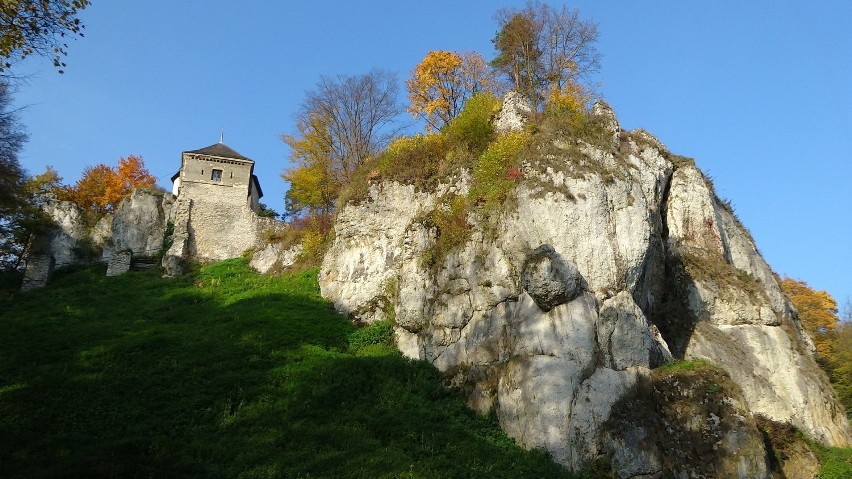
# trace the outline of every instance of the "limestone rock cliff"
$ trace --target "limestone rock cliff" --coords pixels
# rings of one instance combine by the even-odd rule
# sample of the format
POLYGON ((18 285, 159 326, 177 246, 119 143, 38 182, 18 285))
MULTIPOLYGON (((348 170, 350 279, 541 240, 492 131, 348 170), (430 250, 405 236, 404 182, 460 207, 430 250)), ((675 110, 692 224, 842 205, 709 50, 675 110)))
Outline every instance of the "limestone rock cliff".
MULTIPOLYGON (((846 446, 852 439, 846 419, 825 378, 813 360, 811 342, 751 238, 700 171, 687 160, 671 154, 656 138, 643 131, 624 132, 609 107, 600 102, 594 109, 612 133, 611 144, 603 146, 557 137, 547 147, 522 159, 522 176, 511 197, 488 225, 472 213, 467 219, 472 231, 468 240, 434 265, 422 260, 438 241, 439 229, 423 219, 469 189, 471 180, 464 174, 431 190, 391 181, 374 182, 365 199, 341 207, 334 228, 334 241, 322 264, 320 290, 339 310, 364 323, 384 318, 393 311, 397 345, 406 356, 431 362, 466 393, 470 406, 481 412, 494 411, 505 431, 526 447, 547 449, 556 461, 574 469, 585 467, 602 454, 622 454, 615 465, 618 477, 653 477, 667 471, 664 444, 647 453, 640 439, 669 418, 657 418, 612 431, 610 419, 624 421, 621 407, 652 379, 655 368, 674 358, 702 358, 719 366, 735 385, 724 407, 707 413, 730 427, 706 438, 723 442, 715 467, 725 477, 768 477, 763 447, 753 421, 743 415, 759 413, 777 421, 792 424, 819 442, 846 446)), ((522 115, 506 114, 501 128, 516 129, 522 115)))
POLYGON ((71 202, 63 201, 49 201, 44 206, 44 210, 56 225, 47 237, 48 245, 47 250, 41 252, 52 254, 56 268, 77 263, 81 257, 81 249, 83 242, 89 239, 89 232, 85 225, 83 210, 71 202))
POLYGON ((170 193, 160 194, 143 189, 136 189, 120 203, 114 215, 111 226, 111 246, 116 251, 131 251, 134 255, 149 256, 157 254, 162 248, 167 225, 167 217, 174 199, 170 193))

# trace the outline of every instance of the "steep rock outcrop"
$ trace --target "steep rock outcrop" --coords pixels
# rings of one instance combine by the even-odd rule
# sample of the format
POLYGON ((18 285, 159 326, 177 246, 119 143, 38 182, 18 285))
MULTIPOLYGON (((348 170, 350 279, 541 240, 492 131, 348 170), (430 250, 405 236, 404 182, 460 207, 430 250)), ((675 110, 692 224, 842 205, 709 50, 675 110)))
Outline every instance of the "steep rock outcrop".
POLYGON ((35 239, 33 251, 27 256, 26 279, 22 289, 26 290, 45 286, 53 267, 63 267, 82 262, 98 260, 109 264, 108 275, 116 275, 129 269, 131 255, 153 256, 162 248, 166 224, 166 217, 172 202, 171 195, 147 189, 136 189, 120 203, 115 212, 103 216, 92 225, 84 210, 72 202, 55 200, 46 202, 42 208, 55 225, 44 237, 35 239))
POLYGON ((674 277, 682 278, 677 287, 685 314, 682 319, 692 331, 684 345, 684 357, 708 359, 722 366, 741 387, 750 409, 777 421, 790 423, 819 441, 831 444, 848 444, 850 439, 843 411, 832 399, 832 389, 810 353, 813 347, 767 264, 758 253, 749 235, 711 191, 700 171, 693 167, 686 167, 674 172, 667 210, 669 264, 674 277))
POLYGON ((83 210, 73 203, 66 201, 49 201, 43 207, 48 216, 55 223, 55 227, 48 235, 48 246, 45 252, 54 258, 55 267, 62 267, 78 262, 81 258, 83 242, 90 238, 85 223, 83 210))
POLYGON ((550 245, 541 245, 526 260, 521 273, 521 284, 523 288, 543 311, 549 311, 554 307, 565 303, 575 298, 583 288, 582 279, 576 266, 560 257, 550 245))
POLYGON ((191 199, 178 197, 173 204, 169 214, 169 220, 172 225, 172 233, 169 238, 170 244, 163 255, 162 264, 165 277, 174 277, 179 276, 185 273, 187 269, 187 263, 190 253, 190 234, 189 225, 192 203, 191 199))
MULTIPOLYGON (((334 228, 334 241, 321 266, 320 287, 337 309, 365 322, 384 317, 385 304, 393 305, 397 346, 409 357, 431 362, 463 391, 474 409, 495 412, 504 430, 527 448, 545 448, 555 460, 575 469, 588 465, 599 454, 639 454, 641 434, 657 433, 637 427, 613 435, 604 428, 616 404, 632 395, 653 369, 672 358, 707 358, 722 367, 743 392, 730 415, 758 411, 778 421, 790 422, 825 444, 844 445, 850 442, 849 426, 809 351, 809 342, 772 273, 737 220, 712 193, 712 188, 699 171, 679 160, 677 169, 662 144, 646 132, 623 133, 609 107, 595 108, 613 134, 609 145, 593 145, 580 139, 555 138, 550 146, 522 160, 523 179, 514 189, 513 200, 488 221, 470 214, 470 239, 434 264, 422 260, 431 254, 440 233, 426 218, 436 209, 465 194, 470 180, 464 176, 431 192, 393 182, 374 183, 360 203, 341 207, 334 228)), ((764 455, 762 443, 743 439, 750 452, 729 477, 764 477, 767 469, 758 463, 764 455)), ((737 422, 724 454, 736 454, 739 438, 754 438, 754 422, 737 422)), ((655 475, 668 470, 663 460, 652 458, 644 463, 642 474, 655 475)), ((629 461, 616 468, 618 477, 634 477, 629 461)))
POLYGON ((166 232, 168 212, 174 197, 168 193, 153 192, 145 189, 137 188, 128 197, 121 201, 114 214, 111 227, 111 245, 114 251, 131 251, 134 255, 149 256, 157 254, 162 249, 164 236, 166 232))
POLYGON ((304 248, 302 244, 298 243, 289 247, 285 247, 280 244, 274 242, 263 246, 254 252, 251 258, 249 265, 256 271, 260 273, 268 273, 274 270, 282 270, 291 267, 298 259, 304 248))

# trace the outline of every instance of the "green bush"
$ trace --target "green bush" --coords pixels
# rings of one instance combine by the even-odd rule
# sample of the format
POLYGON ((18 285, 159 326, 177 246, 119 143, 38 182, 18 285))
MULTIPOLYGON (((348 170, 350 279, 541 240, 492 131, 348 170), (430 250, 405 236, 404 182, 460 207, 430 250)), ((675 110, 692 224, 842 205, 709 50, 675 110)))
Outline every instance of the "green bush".
POLYGON ((467 199, 462 196, 456 196, 450 202, 447 208, 437 208, 426 218, 425 223, 436 228, 437 232, 436 244, 426 253, 423 259, 424 266, 433 267, 441 264, 450 252, 464 245, 471 236, 471 227, 467 219, 469 209, 467 199))
POLYGON ((376 170, 381 178, 394 180, 404 183, 422 185, 427 184, 443 170, 443 161, 447 153, 447 140, 442 134, 420 134, 409 137, 401 137, 393 141, 379 158, 376 170))
POLYGON ((473 96, 468 100, 463 109, 445 128, 443 132, 452 142, 460 144, 475 155, 484 150, 494 138, 493 119, 500 109, 500 100, 491 94, 483 92, 473 96))
POLYGON ((819 479, 847 479, 852 477, 852 448, 828 448, 812 445, 812 449, 816 452, 821 464, 819 479))
POLYGON ((514 186, 519 176, 519 153, 525 148, 530 136, 524 132, 511 132, 497 137, 478 158, 473 170, 473 181, 470 196, 474 203, 479 204, 484 203, 488 205, 500 203, 514 186))
POLYGON ((492 121, 500 107, 499 99, 490 94, 480 93, 470 98, 461 112, 441 132, 400 137, 390 143, 383 153, 369 160, 355 173, 351 182, 345 186, 339 197, 338 208, 351 202, 357 204, 366 197, 370 182, 376 180, 391 180, 406 184, 412 184, 422 189, 431 189, 443 178, 451 176, 461 168, 469 168, 494 138, 492 121))
POLYGON ((703 359, 690 359, 688 360, 679 360, 666 363, 656 369, 660 372, 670 372, 693 371, 710 367, 717 367, 711 361, 703 359))

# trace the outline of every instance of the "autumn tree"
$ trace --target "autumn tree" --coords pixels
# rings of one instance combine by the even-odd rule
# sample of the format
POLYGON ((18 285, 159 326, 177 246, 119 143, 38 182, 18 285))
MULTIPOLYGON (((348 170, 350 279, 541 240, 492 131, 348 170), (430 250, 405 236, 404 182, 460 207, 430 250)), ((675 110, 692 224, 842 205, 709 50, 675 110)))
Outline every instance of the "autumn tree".
POLYGON ((590 75, 596 72, 600 65, 600 56, 595 47, 598 37, 597 25, 593 22, 582 20, 577 9, 558 8, 539 2, 529 2, 524 9, 501 9, 496 13, 499 29, 493 41, 498 54, 491 64, 508 78, 516 89, 536 103, 555 94, 563 95, 570 94, 577 89, 577 85, 589 86, 590 75))
POLYGON ((834 367, 830 374, 833 385, 838 393, 839 398, 848 411, 852 411, 852 310, 846 309, 849 313, 844 313, 844 321, 840 323, 835 331, 833 344, 834 362, 834 367))
POLYGON ((32 54, 52 57, 54 65, 61 74, 65 65, 63 58, 68 54, 66 39, 78 36, 82 37, 84 27, 77 15, 90 4, 90 0, 3 0, 0 4, 0 74, 4 73, 16 62, 32 54))
POLYGON ((798 312, 802 325, 814 341, 818 356, 824 361, 832 362, 834 358, 832 347, 833 336, 839 321, 836 301, 825 291, 818 291, 811 288, 806 282, 785 277, 780 283, 782 289, 798 312))
POLYGON ((498 14, 500 29, 493 40, 494 46, 498 53, 497 57, 492 60, 492 64, 497 70, 508 77, 516 90, 528 98, 535 100, 539 97, 539 90, 544 77, 543 68, 541 61, 542 53, 539 43, 541 27, 531 13, 517 12, 502 9, 498 14))
POLYGON ((328 214, 332 209, 340 186, 337 180, 332 163, 334 152, 328 137, 329 126, 327 118, 319 111, 297 119, 297 134, 281 136, 290 148, 290 162, 293 166, 285 170, 281 177, 291 185, 285 195, 285 216, 299 216, 305 214, 328 214))
POLYGON ((4 233, 0 238, 0 269, 8 269, 17 270, 21 265, 23 259, 32 248, 37 237, 45 233, 54 226, 52 219, 46 214, 42 208, 45 203, 56 196, 57 192, 62 188, 61 183, 62 179, 53 167, 47 166, 45 172, 27 179, 22 185, 21 192, 22 198, 13 209, 8 211, 8 220, 5 224, 4 233))
POLYGON ((156 178, 151 175, 145 167, 142 157, 131 155, 126 158, 120 158, 118 165, 114 168, 103 164, 85 168, 82 176, 67 194, 68 198, 86 210, 99 216, 114 210, 117 205, 137 187, 152 187, 156 182, 156 178))
POLYGON ((498 87, 496 78, 483 57, 475 52, 462 53, 438 50, 440 51, 430 51, 411 73, 410 78, 405 81, 410 103, 408 110, 415 118, 423 117, 429 130, 439 130, 460 112, 469 98, 480 91, 496 92, 498 87))
POLYGON ((392 125, 402 110, 397 101, 398 89, 396 76, 378 69, 366 74, 351 76, 323 77, 314 89, 307 92, 296 118, 296 133, 282 135, 282 139, 290 148, 290 161, 293 166, 282 175, 291 184, 286 199, 289 215, 329 212, 342 186, 351 181, 355 170, 371 156, 382 150, 397 131, 392 125))
POLYGON ((116 176, 108 192, 110 199, 114 200, 113 207, 117 205, 123 198, 127 196, 136 188, 149 188, 155 185, 156 179, 147 169, 141 156, 130 155, 126 158, 121 157, 115 170, 116 176))
POLYGON ((117 183, 116 174, 112 168, 104 164, 97 164, 99 165, 85 167, 82 176, 71 189, 69 199, 84 209, 95 213, 101 215, 107 212, 113 205, 115 199, 108 194, 109 189, 115 190, 115 183, 117 183))

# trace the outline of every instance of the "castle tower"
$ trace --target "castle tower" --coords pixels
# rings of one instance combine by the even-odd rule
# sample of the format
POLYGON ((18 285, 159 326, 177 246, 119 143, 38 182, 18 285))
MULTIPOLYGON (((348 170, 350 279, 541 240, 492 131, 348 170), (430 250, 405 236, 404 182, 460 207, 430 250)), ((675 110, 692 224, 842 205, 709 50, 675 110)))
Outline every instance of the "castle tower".
POLYGON ((254 161, 220 142, 207 147, 182 153, 180 170, 172 177, 174 193, 177 197, 173 210, 173 219, 176 242, 167 254, 204 260, 219 260, 238 257, 251 248, 255 247, 260 223, 256 213, 262 193, 257 177, 253 173, 254 161))
POLYGON ((182 188, 184 196, 195 198, 207 198, 211 195, 220 200, 233 199, 235 204, 238 199, 245 200, 252 211, 258 211, 259 200, 263 195, 257 178, 253 173, 254 161, 240 154, 221 142, 204 148, 182 152, 181 169, 171 178, 173 183, 173 194, 180 197, 182 188), (221 188, 226 186, 230 191, 221 188))

